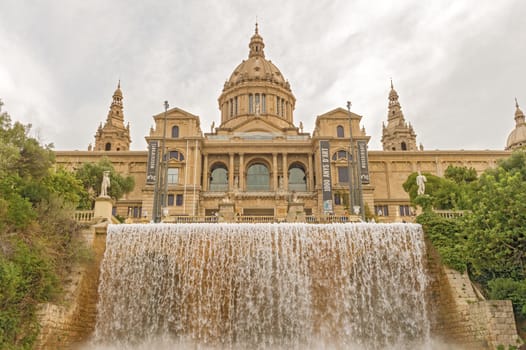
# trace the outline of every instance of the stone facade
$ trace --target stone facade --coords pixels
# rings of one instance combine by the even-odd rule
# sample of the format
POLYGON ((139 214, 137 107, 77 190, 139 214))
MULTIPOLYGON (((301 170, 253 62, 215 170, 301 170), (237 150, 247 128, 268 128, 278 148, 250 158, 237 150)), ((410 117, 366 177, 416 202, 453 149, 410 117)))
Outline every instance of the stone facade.
MULTIPOLYGON (((509 155, 509 151, 425 151, 416 145, 416 134, 411 125, 406 122, 393 84, 388 95, 388 119, 382 135, 383 151, 367 151, 366 146, 371 137, 360 125, 362 116, 347 109, 338 108, 317 116, 312 134, 304 131, 302 124, 296 125, 294 121, 295 98, 289 83, 274 64, 265 57, 264 42, 257 28, 250 41, 248 58, 238 65, 224 85, 218 100, 221 117, 218 127, 213 122, 209 130, 202 131, 199 117, 176 107, 154 115, 154 126, 145 138, 148 145, 157 144, 166 161, 167 196, 163 206, 170 216, 211 216, 218 212, 221 201, 226 197, 234 202, 234 215, 266 215, 285 221, 293 192, 304 205, 305 215, 323 216, 328 214, 345 215, 351 212, 349 204, 349 182, 352 159, 359 159, 362 178, 363 201, 367 210, 379 216, 379 221, 412 221, 415 213, 410 207, 409 198, 401 186, 410 174, 419 170, 441 176, 448 165, 462 165, 476 168, 479 173, 495 165, 498 160, 509 155), (323 201, 320 141, 327 141, 330 146, 330 161, 332 208, 324 208, 323 201), (366 151, 357 156, 360 145, 366 151)), ((130 151, 129 127, 124 127, 123 96, 119 83, 104 127, 99 127, 95 139, 95 146, 86 151, 56 151, 57 163, 73 169, 83 162, 96 162, 103 156, 110 159, 119 173, 134 176, 136 189, 115 203, 114 213, 133 219, 153 218, 154 185, 147 182, 148 151, 130 151)))

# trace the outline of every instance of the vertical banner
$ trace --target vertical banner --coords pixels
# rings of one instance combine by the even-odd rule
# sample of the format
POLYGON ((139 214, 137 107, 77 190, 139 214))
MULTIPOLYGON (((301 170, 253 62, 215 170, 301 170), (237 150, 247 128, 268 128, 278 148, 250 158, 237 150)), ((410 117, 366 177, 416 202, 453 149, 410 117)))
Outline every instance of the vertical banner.
POLYGON ((368 158, 367 145, 367 141, 362 140, 358 140, 357 142, 358 146, 358 157, 360 169, 361 179, 362 184, 369 184, 370 182, 370 178, 368 168, 368 158))
POLYGON ((148 158, 147 165, 146 184, 153 185, 156 183, 156 179, 157 169, 159 161, 158 148, 158 141, 150 141, 148 147, 148 158))
POLYGON ((329 141, 320 141, 321 170, 322 179, 322 190, 323 210, 324 214, 333 214, 332 184, 331 178, 330 159, 330 150, 329 141))

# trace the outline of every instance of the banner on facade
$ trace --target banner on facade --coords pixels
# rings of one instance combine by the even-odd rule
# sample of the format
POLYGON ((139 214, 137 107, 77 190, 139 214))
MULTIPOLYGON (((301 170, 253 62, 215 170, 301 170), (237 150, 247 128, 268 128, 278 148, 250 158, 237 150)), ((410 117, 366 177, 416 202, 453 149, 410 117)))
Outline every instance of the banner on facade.
POLYGON ((323 210, 324 214, 332 214, 333 210, 332 187, 330 161, 330 148, 329 141, 320 141, 321 170, 322 179, 322 190, 323 210))
POLYGON ((146 184, 152 185, 156 183, 156 179, 157 169, 159 161, 158 148, 158 141, 150 141, 148 147, 148 158, 147 165, 146 184))
POLYGON ((370 178, 368 168, 368 158, 367 145, 367 141, 362 140, 358 140, 357 142, 358 146, 358 157, 362 184, 369 184, 370 182, 370 178))

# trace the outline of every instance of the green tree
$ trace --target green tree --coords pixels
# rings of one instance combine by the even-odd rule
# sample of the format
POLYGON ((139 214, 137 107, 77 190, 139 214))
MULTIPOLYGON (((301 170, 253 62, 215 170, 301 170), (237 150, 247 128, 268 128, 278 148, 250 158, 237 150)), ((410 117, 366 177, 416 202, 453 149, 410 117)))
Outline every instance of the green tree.
POLYGON ((524 152, 513 154, 511 158, 502 162, 497 168, 486 172, 482 175, 473 196, 472 214, 465 217, 465 231, 469 233, 467 245, 473 275, 484 283, 486 279, 501 277, 507 277, 517 280, 526 278, 526 177, 524 152))
POLYGON ((100 194, 102 180, 104 171, 110 171, 110 180, 111 184, 108 193, 109 196, 116 200, 120 198, 125 194, 131 192, 135 185, 133 176, 122 176, 116 172, 111 162, 106 158, 102 158, 98 163, 84 163, 76 172, 76 176, 81 182, 85 190, 80 205, 83 208, 92 208, 94 199, 100 194))
POLYGON ((81 246, 76 223, 71 219, 70 210, 76 206, 84 191, 79 180, 65 170, 53 168, 54 159, 51 145, 40 145, 38 141, 30 136, 30 125, 23 125, 18 122, 12 123, 10 116, 5 112, 1 112, 2 104, 0 100, 0 349, 30 349, 38 333, 39 328, 35 314, 36 306, 40 303, 56 298, 60 292, 61 280, 65 278, 66 272, 78 255, 81 246))

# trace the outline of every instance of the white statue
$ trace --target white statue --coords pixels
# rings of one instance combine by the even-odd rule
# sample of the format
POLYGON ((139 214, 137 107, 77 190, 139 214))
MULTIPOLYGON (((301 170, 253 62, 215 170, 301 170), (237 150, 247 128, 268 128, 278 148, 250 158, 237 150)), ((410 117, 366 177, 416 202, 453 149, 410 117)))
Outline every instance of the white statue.
POLYGON ((215 125, 215 121, 212 121, 211 128, 211 133, 214 133, 215 125))
POLYGON ((283 180, 283 176, 282 176, 280 177, 279 178, 279 182, 278 186, 279 190, 283 190, 284 188, 283 180))
POLYGON ((234 176, 234 189, 237 189, 235 190, 239 189, 239 180, 238 176, 234 176))
POLYGON ((418 175, 416 178, 416 183, 418 187, 417 192, 418 195, 423 195, 425 192, 425 183, 427 180, 425 176, 420 173, 422 172, 418 171, 418 175))
POLYGON ((303 133, 303 127, 304 129, 303 124, 301 121, 300 121, 299 125, 300 133, 303 133))
POLYGON ((102 178, 101 188, 100 197, 109 197, 108 194, 108 189, 110 186, 110 179, 109 174, 110 176, 110 171, 104 171, 103 174, 103 180, 102 178))

